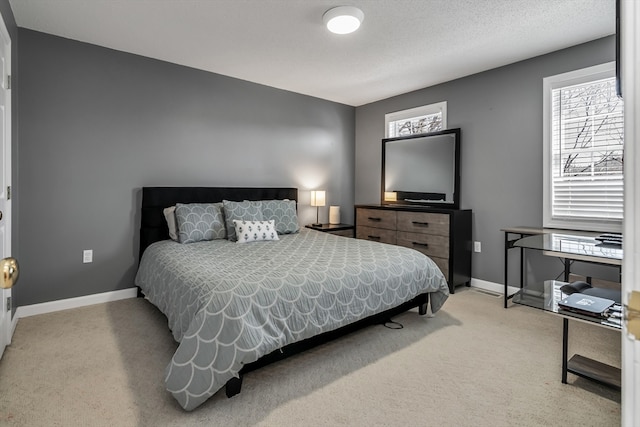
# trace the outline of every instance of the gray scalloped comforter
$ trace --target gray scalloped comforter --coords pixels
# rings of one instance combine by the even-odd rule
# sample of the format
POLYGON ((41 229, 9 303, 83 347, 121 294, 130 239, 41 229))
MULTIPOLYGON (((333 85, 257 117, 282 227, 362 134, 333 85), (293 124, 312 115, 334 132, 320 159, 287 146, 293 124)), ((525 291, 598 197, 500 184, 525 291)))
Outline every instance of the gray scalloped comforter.
POLYGON ((284 346, 348 324, 399 305, 422 293, 429 292, 432 312, 438 311, 449 295, 445 278, 431 259, 412 249, 338 236, 302 228, 298 234, 280 236, 281 240, 239 244, 223 240, 184 244, 168 241, 157 242, 147 248, 142 258, 135 282, 143 291, 148 299, 166 315, 170 329, 179 345, 165 372, 166 387, 185 410, 193 410, 224 386, 229 379, 237 376, 243 365, 284 346))

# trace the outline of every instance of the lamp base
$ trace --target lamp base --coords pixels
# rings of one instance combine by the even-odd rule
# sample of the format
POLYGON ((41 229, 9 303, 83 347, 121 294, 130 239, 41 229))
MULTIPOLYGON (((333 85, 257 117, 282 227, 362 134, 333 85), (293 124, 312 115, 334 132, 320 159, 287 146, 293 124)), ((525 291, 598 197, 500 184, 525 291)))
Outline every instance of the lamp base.
POLYGON ((311 225, 315 227, 321 227, 324 225, 320 223, 312 223, 311 225))

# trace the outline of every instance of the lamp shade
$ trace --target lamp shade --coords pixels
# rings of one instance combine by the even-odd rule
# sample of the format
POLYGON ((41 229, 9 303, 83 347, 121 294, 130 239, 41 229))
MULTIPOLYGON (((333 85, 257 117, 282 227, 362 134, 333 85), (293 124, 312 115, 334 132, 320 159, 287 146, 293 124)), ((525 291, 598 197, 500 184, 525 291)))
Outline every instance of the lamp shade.
POLYGON ((315 191, 311 191, 311 201, 310 205, 313 206, 325 206, 325 191, 323 190, 313 190, 315 191))
POLYGON ((340 224, 340 207, 338 206, 330 206, 329 211, 329 223, 332 224, 340 224))
POLYGON ((364 18, 364 13, 358 8, 351 6, 340 6, 328 10, 323 16, 323 20, 328 29, 335 34, 348 34, 357 30, 364 18))

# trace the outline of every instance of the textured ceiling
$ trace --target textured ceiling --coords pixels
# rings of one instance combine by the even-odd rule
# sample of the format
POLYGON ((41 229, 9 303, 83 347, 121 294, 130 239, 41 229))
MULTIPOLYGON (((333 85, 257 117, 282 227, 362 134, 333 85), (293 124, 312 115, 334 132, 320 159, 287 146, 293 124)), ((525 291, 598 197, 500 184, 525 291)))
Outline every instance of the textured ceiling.
POLYGON ((357 106, 497 67, 613 34, 615 30, 615 0, 347 0, 186 0, 9 0, 18 26, 114 49, 141 55, 350 105, 357 106), (366 16, 359 30, 351 35, 333 35, 322 26, 322 15, 327 9, 344 4, 356 5, 366 16))

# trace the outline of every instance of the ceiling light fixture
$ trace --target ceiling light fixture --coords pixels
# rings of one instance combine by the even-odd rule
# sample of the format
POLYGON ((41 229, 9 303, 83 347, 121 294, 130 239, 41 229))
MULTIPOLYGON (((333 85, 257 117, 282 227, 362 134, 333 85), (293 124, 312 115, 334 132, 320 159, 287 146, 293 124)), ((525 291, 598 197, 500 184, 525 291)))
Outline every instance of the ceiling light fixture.
POLYGON ((323 16, 323 20, 329 31, 338 34, 348 34, 357 30, 360 26, 364 18, 364 13, 358 8, 351 6, 339 6, 326 11, 323 16))

